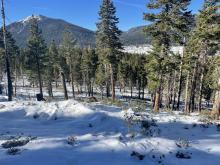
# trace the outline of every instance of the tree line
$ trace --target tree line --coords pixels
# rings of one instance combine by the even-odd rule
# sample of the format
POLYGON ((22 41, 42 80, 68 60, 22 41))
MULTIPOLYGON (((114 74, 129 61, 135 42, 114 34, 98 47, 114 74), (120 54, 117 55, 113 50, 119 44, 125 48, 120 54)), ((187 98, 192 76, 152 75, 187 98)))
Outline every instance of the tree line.
MULTIPOLYGON (((75 98, 77 93, 85 92, 92 97, 96 92, 93 87, 98 87, 100 96, 111 97, 114 102, 117 99, 116 94, 116 87, 122 91, 129 87, 130 96, 132 99, 134 88, 138 90, 138 99, 146 99, 145 90, 150 94, 150 98, 153 103, 153 109, 156 113, 163 107, 168 109, 177 110, 184 109, 185 112, 189 113, 197 110, 201 112, 203 106, 204 100, 208 103, 213 103, 213 115, 218 119, 220 112, 220 68, 219 45, 220 30, 219 21, 219 0, 205 0, 202 9, 195 15, 189 10, 190 0, 180 0, 176 1, 170 0, 152 0, 147 4, 148 12, 144 14, 144 18, 148 23, 144 30, 152 39, 152 50, 143 55, 138 54, 124 53, 122 44, 120 40, 121 32, 118 27, 119 20, 116 15, 116 9, 112 0, 103 0, 99 13, 99 19, 97 23, 96 40, 96 47, 80 48, 76 46, 77 42, 72 34, 68 30, 64 30, 61 45, 56 45, 54 41, 49 45, 46 44, 43 38, 41 29, 39 29, 37 20, 33 16, 30 31, 30 37, 26 48, 22 49, 18 48, 15 41, 9 32, 7 32, 7 51, 10 58, 11 70, 13 74, 14 90, 14 95, 16 95, 16 83, 22 76, 26 75, 31 83, 38 86, 40 94, 43 98, 43 86, 47 88, 49 96, 53 98, 53 89, 57 84, 58 80, 61 78, 65 100, 69 98, 66 82, 70 82, 71 86, 72 97, 75 98), (174 45, 183 47, 183 51, 179 53, 174 53, 170 50, 174 45)), ((1 30, 0 37, 1 56, 3 56, 4 50, 3 34, 1 30)), ((2 74, 5 70, 4 62, 1 57, 0 64, 2 74)))

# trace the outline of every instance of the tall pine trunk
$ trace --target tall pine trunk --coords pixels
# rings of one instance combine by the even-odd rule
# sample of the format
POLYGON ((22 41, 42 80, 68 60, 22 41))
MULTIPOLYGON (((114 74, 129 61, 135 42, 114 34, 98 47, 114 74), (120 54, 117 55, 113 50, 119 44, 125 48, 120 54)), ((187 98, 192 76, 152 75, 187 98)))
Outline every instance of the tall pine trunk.
POLYGON ((160 74, 159 83, 159 85, 156 91, 154 102, 154 112, 158 113, 161 105, 161 94, 162 80, 162 74, 160 74))
POLYGON ((172 105, 172 110, 175 110, 176 106, 175 108, 176 104, 176 74, 177 74, 175 70, 174 75, 173 81, 172 85, 173 83, 172 92, 172 103, 171 101, 172 105))
POLYGON ((38 55, 36 55, 37 66, 37 70, 38 80, 40 93, 42 96, 43 98, 43 92, 42 85, 42 81, 40 69, 40 65, 38 55))
POLYGON ((17 85, 18 73, 16 63, 15 66, 15 76, 14 89, 14 96, 18 95, 17 94, 17 85))
POLYGON ((141 99, 141 81, 142 80, 138 79, 138 99, 141 99))
POLYGON ((144 101, 145 93, 145 88, 143 84, 142 91, 142 98, 144 101))
POLYGON ((105 76, 108 77, 106 80, 106 96, 107 98, 110 97, 110 90, 109 79, 108 80, 109 77, 109 69, 107 64, 105 64, 105 76))
POLYGON ((53 98, 53 94, 52 81, 50 79, 48 82, 48 93, 50 98, 53 98))
POLYGON ((130 81, 130 96, 131 100, 133 96, 133 84, 131 79, 130 81))
POLYGON ((218 88, 218 89, 215 94, 215 99, 213 107, 212 113, 215 119, 218 120, 220 115, 220 79, 219 77, 218 88))
POLYGON ((189 88, 190 74, 188 70, 187 73, 186 85, 185 94, 185 106, 184 109, 185 107, 184 111, 187 113, 190 113, 189 102, 189 88))
POLYGON ((75 98, 75 94, 74 81, 74 77, 72 72, 71 75, 71 79, 72 93, 74 100, 75 98))
POLYGON ((8 101, 12 101, 13 92, 13 88, 11 76, 10 60, 8 53, 7 48, 6 33, 6 29, 5 18, 4 3, 3 0, 1 1, 2 3, 2 12, 3 28, 2 26, 3 34, 4 50, 5 59, 6 71, 7 75, 8 91, 8 101))
POLYGON ((203 72, 203 68, 202 70, 202 74, 201 72, 200 80, 199 93, 199 106, 198 109, 200 113, 202 109, 202 96, 203 92, 202 94, 203 82, 204 75, 203 72))
POLYGON ((178 92, 177 105, 176 109, 177 107, 177 110, 179 110, 181 98, 182 89, 183 79, 183 73, 182 69, 183 65, 183 58, 181 59, 180 70, 179 77, 178 92))
POLYGON ((68 100, 68 94, 66 85, 65 76, 63 72, 61 72, 62 82, 63 86, 64 98, 66 100, 68 100))
POLYGON ((111 80, 112 96, 112 101, 115 101, 115 96, 116 98, 115 91, 115 81, 114 74, 114 70, 112 66, 112 64, 110 64, 110 68, 111 80))
POLYGON ((172 74, 171 72, 168 78, 167 91, 166 105, 166 108, 169 109, 170 109, 170 105, 172 94, 171 90, 172 91, 171 87, 172 81, 172 74))
POLYGON ((198 68, 197 68, 198 66, 198 62, 196 61, 193 71, 192 81, 191 84, 190 99, 190 112, 193 112, 195 109, 195 98, 196 86, 197 86, 196 84, 197 78, 197 74, 198 68))

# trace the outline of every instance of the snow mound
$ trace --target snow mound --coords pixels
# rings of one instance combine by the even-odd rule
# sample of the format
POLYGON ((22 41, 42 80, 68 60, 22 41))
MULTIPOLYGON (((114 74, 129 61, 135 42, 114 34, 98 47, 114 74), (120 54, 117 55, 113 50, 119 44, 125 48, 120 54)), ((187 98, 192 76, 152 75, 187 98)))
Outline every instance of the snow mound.
POLYGON ((33 116, 37 114, 38 115, 41 117, 53 118, 60 117, 80 117, 85 115, 92 114, 93 112, 92 110, 88 108, 84 105, 76 101, 72 100, 68 100, 68 101, 55 102, 49 103, 39 103, 34 106, 28 107, 26 111, 27 112, 26 116, 33 116))
POLYGON ((38 118, 51 119, 51 118, 55 119, 58 117, 81 117, 85 115, 88 115, 93 113, 94 112, 85 105, 74 100, 67 100, 69 101, 49 102, 29 102, 31 101, 23 102, 15 102, 7 103, 6 106, 8 108, 4 108, 0 109, 0 112, 5 112, 5 115, 13 117, 31 117, 38 118), (9 112, 14 112, 12 113, 9 112))

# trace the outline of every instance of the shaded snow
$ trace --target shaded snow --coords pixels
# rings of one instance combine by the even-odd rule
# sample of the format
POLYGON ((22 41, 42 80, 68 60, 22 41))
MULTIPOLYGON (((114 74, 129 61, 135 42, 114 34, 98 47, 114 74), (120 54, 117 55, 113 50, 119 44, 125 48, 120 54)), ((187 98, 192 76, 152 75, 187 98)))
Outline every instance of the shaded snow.
MULTIPOLYGON (((159 164, 170 165, 208 165, 219 165, 220 155, 220 132, 217 131, 215 125, 210 125, 208 129, 201 127, 198 115, 188 116, 181 115, 177 112, 172 114, 165 112, 155 115, 156 114, 142 113, 153 118, 154 118, 161 132, 152 137, 143 135, 139 132, 134 132, 134 138, 131 138, 132 129, 128 130, 128 123, 124 120, 125 113, 119 108, 112 106, 103 105, 99 103, 80 103, 73 100, 47 103, 30 101, 8 102, 1 100, 0 105, 5 105, 0 111, 0 144, 6 141, 8 137, 17 135, 26 136, 35 136, 38 138, 19 148, 23 149, 19 155, 11 156, 6 154, 6 150, 0 147, 0 165, 40 165, 68 165, 72 164, 77 165, 138 165, 142 164, 155 165, 159 164), (188 151, 192 153, 192 159, 177 159, 175 155, 178 150, 188 151), (181 149, 177 147, 176 142, 179 138, 188 139, 190 146, 186 149, 181 149), (145 159, 141 161, 131 157, 130 155, 133 150, 145 155, 145 159), (66 143, 69 136, 74 136, 77 142, 72 146, 66 143), (36 119, 32 117, 38 115, 36 119)), ((134 114, 131 109, 127 112, 131 115, 134 114)))

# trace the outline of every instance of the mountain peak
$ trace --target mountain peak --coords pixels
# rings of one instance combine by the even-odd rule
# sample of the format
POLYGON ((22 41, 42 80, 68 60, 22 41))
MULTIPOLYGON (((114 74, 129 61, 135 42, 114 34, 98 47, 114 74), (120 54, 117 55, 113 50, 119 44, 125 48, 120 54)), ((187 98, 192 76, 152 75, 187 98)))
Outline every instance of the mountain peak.
POLYGON ((34 18, 38 20, 39 21, 47 17, 43 16, 44 15, 32 15, 30 16, 29 16, 17 22, 26 23, 28 23, 34 18))

